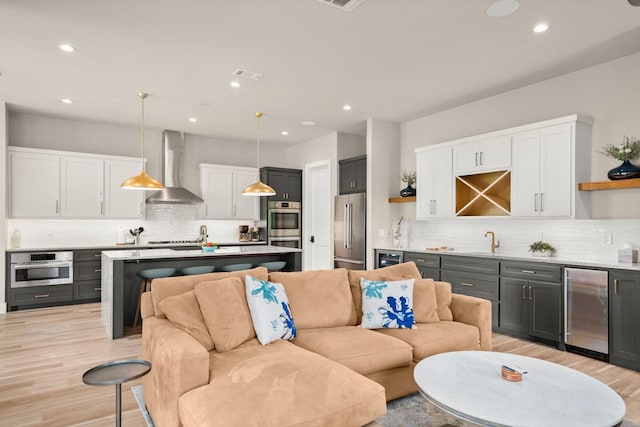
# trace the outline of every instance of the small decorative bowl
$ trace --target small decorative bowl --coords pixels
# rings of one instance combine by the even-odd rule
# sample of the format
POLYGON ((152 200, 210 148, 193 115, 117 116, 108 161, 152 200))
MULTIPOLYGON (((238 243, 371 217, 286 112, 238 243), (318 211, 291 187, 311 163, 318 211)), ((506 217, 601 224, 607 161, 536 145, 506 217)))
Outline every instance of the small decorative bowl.
POLYGON ((202 250, 205 252, 214 252, 217 248, 217 246, 202 246, 202 250))
POLYGON ((506 381, 518 382, 522 381, 522 377, 523 377, 522 373, 509 368, 503 365, 502 368, 502 375, 503 379, 508 380, 506 381))

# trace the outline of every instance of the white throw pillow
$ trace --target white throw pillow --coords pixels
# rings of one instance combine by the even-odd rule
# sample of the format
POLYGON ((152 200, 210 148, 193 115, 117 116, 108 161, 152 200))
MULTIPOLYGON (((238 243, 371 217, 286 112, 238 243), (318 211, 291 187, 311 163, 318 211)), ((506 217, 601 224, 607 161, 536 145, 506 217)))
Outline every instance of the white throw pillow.
POLYGON ((290 340, 296 336, 296 330, 285 290, 282 284, 265 281, 247 275, 245 278, 245 284, 247 300, 254 328, 258 339, 263 346, 273 341, 281 339, 290 340))
POLYGON ((410 329, 414 326, 415 322, 413 310, 413 291, 414 279, 401 280, 397 281, 373 281, 361 278, 362 300, 362 310, 363 314, 361 327, 369 329, 390 328, 405 328, 410 329))

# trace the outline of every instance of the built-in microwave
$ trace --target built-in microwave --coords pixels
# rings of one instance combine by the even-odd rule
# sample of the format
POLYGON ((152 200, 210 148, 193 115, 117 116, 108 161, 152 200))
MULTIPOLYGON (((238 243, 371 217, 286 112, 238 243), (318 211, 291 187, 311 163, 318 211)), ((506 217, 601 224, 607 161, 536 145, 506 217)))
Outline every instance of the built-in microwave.
POLYGON ((267 224, 269 237, 301 237, 301 204, 298 202, 273 201, 268 203, 268 212, 267 224))
POLYGON ((268 244, 272 246, 277 246, 284 247, 301 249, 301 239, 298 235, 297 237, 270 237, 268 240, 268 244))
POLYGON ((12 253, 10 257, 10 284, 11 288, 18 288, 36 286, 68 284, 73 283, 73 251, 64 251, 62 252, 48 252, 30 253, 24 252, 12 253))

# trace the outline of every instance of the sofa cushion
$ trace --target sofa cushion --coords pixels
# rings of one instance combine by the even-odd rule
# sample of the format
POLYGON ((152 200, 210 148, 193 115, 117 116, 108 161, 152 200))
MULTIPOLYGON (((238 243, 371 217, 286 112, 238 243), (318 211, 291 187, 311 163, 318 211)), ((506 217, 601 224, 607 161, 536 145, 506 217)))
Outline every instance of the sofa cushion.
POLYGON ((351 326, 344 327, 311 329, 298 331, 298 335, 293 343, 301 347, 340 363, 363 375, 387 369, 410 365, 412 360, 412 347, 404 342, 368 329, 351 326))
POLYGON ((453 316, 452 312, 450 308, 452 301, 452 297, 451 284, 447 282, 440 282, 435 282, 435 286, 437 305, 437 313, 440 321, 453 321, 453 316))
POLYGON ((238 277, 228 277, 228 278, 216 281, 202 282, 195 287, 195 294, 207 328, 218 352, 223 352, 231 350, 246 341, 256 337, 245 295, 245 286, 243 280, 238 277))
POLYGON ((411 278, 420 279, 421 277, 420 273, 414 262, 409 262, 400 264, 373 270, 348 270, 348 278, 358 319, 362 319, 362 296, 360 284, 361 278, 377 281, 388 280, 398 280, 411 278))
POLYGON ((386 412, 384 388, 378 384, 333 361, 295 346, 289 342, 280 340, 267 346, 251 345, 223 353, 212 353, 210 357, 211 363, 210 384, 187 392, 179 400, 179 413, 182 424, 186 426, 263 426, 267 427, 296 426, 358 426, 365 425, 386 412))
POLYGON ((373 281, 361 278, 363 314, 361 326, 368 329, 389 328, 412 328, 415 322, 413 308, 414 279, 408 279, 397 281, 373 281))
POLYGON ((451 351, 470 350, 480 350, 480 340, 479 331, 477 327, 458 322, 453 321, 451 322, 443 322, 418 324, 416 329, 409 330, 405 329, 380 329, 378 332, 401 340, 409 344, 413 347, 413 360, 418 362, 427 357, 437 354, 451 351))
POLYGON ((286 291, 297 330, 315 328, 356 325, 357 319, 352 295, 350 291, 347 270, 343 269, 333 270, 316 270, 300 272, 270 272, 269 281, 282 283, 286 291))
POLYGON ((234 272, 217 272, 199 275, 184 276, 180 276, 156 279, 152 280, 151 290, 153 305, 155 316, 160 317, 166 316, 164 312, 159 305, 160 301, 167 297, 181 294, 190 291, 198 284, 205 281, 213 281, 231 277, 240 277, 242 280, 247 274, 262 280, 267 280, 268 274, 268 270, 263 267, 258 267, 253 269, 234 272))
POLYGON ((166 298, 160 302, 160 307, 165 313, 169 321, 178 328, 183 330, 192 336, 208 351, 214 350, 214 343, 209 333, 203 317, 194 291, 193 290, 182 294, 166 298))
POLYGON ((437 322, 440 320, 438 316, 437 305, 436 285, 433 279, 418 279, 414 281, 413 294, 413 308, 416 323, 430 323, 437 322))
POLYGON ((296 330, 289 305, 286 293, 282 284, 269 282, 264 280, 259 280, 250 276, 246 276, 245 280, 246 296, 252 320, 252 323, 258 339, 262 345, 281 339, 290 340, 296 336, 296 330))

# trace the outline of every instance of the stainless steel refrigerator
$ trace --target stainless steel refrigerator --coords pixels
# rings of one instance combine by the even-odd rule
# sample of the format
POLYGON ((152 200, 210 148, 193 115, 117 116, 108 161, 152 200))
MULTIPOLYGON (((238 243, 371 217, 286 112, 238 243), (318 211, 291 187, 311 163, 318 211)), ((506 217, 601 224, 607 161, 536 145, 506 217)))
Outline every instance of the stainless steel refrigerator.
POLYGON ((335 201, 334 230, 334 268, 345 268, 355 270, 365 270, 366 238, 366 228, 365 213, 366 193, 354 193, 356 194, 340 195, 336 196, 335 201))

